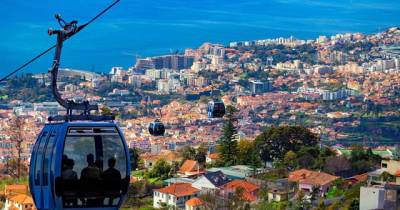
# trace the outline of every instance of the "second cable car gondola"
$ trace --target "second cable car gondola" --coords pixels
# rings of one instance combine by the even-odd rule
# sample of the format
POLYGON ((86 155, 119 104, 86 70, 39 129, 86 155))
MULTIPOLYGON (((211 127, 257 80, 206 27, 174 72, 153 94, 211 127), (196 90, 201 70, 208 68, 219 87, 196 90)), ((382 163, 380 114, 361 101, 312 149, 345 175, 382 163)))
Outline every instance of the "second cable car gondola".
POLYGON ((148 129, 149 133, 153 136, 163 136, 165 132, 165 127, 164 125, 161 121, 157 119, 158 120, 154 120, 156 121, 150 123, 148 129))
POLYGON ((218 101, 214 100, 208 103, 207 111, 208 113, 208 117, 211 118, 222 118, 225 114, 225 106, 223 102, 222 101, 218 101))

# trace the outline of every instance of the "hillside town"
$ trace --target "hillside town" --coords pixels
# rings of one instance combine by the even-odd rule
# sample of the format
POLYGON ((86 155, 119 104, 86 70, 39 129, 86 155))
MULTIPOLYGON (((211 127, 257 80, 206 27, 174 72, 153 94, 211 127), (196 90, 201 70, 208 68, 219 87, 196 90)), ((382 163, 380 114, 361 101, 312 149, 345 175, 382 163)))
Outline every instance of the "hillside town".
MULTIPOLYGON (((108 74, 65 68, 60 71, 58 86, 64 97, 77 102, 87 100, 91 103, 101 105, 98 114, 113 114, 122 130, 132 154, 129 196, 123 207, 127 209, 319 209, 400 209, 400 148, 397 142, 400 138, 400 28, 394 27, 383 32, 367 35, 359 33, 338 34, 331 37, 321 36, 314 40, 300 40, 293 37, 272 39, 232 42, 227 45, 205 43, 196 49, 186 49, 181 53, 137 59, 135 65, 129 68, 113 67, 108 74), (213 100, 221 100, 227 106, 229 115, 220 119, 208 118, 207 113, 207 103, 213 100), (165 136, 151 136, 147 125, 158 118, 166 127, 165 136), (230 133, 227 129, 230 122, 233 127, 230 133)), ((27 176, 33 146, 40 131, 50 116, 66 113, 64 109, 52 98, 50 74, 27 74, 17 76, 0 85, 0 180, 10 180, 27 176), (19 165, 17 159, 23 163, 19 165)), ((12 209, 31 210, 35 208, 26 183, 0 183, 1 207, 6 210, 12 209)))

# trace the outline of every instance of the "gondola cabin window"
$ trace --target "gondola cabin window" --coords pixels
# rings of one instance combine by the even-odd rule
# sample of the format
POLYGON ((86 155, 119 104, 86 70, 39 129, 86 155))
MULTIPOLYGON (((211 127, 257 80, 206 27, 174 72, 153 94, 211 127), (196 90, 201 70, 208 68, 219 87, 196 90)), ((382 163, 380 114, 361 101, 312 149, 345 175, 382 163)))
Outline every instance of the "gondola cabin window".
POLYGON ((120 135, 115 127, 98 127, 92 128, 73 127, 68 130, 65 142, 62 160, 62 187, 63 191, 62 195, 64 208, 73 208, 109 206, 117 206, 123 191, 123 181, 127 178, 126 159, 124 146, 120 135))

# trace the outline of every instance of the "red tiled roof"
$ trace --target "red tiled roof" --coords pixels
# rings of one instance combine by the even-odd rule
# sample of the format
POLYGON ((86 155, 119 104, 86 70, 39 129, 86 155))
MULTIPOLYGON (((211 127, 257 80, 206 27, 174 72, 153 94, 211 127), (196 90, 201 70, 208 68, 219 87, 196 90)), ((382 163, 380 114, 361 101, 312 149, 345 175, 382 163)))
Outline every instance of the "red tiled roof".
POLYGON ((247 192, 244 192, 242 196, 244 200, 250 201, 250 202, 258 200, 257 199, 257 197, 247 192))
POLYGON ((189 183, 176 183, 171 185, 160 189, 159 189, 154 190, 162 193, 176 195, 174 196, 180 197, 185 196, 192 195, 200 191, 199 189, 192 187, 193 186, 189 183))
POLYGON ((21 194, 14 196, 10 198, 11 201, 21 204, 33 204, 33 200, 31 196, 26 195, 22 194, 21 194))
POLYGON ((316 174, 311 175, 313 176, 308 177, 305 179, 300 181, 300 183, 307 184, 316 185, 320 186, 321 185, 325 185, 338 179, 340 177, 335 176, 325 173, 320 173, 316 174))
POLYGON ((243 199, 251 202, 257 200, 257 197, 251 193, 253 193, 260 188, 259 186, 249 182, 242 180, 234 180, 232 181, 227 183, 221 187, 222 189, 230 191, 234 191, 239 188, 242 188, 244 191, 242 197, 243 199))
POLYGON ((400 177, 400 170, 398 170, 395 174, 396 177, 400 177))
POLYGON ((203 201, 200 199, 196 197, 195 197, 191 199, 186 202, 186 205, 189 206, 196 207, 194 206, 199 206, 203 205, 203 201))
POLYGON ((5 187, 5 191, 6 195, 13 194, 24 194, 28 193, 28 186, 26 185, 19 184, 15 184, 13 185, 6 185, 5 187))
POLYGON ((368 178, 368 173, 364 173, 364 174, 357 175, 353 177, 351 177, 359 182, 366 181, 368 178))
POLYGON ((199 166, 197 161, 191 160, 186 160, 182 166, 180 167, 179 172, 182 173, 192 172, 197 171, 199 170, 199 166))
POLYGON ((211 159, 218 159, 219 158, 219 154, 217 153, 212 153, 207 156, 211 159))
POLYGON ((247 192, 252 192, 259 189, 260 188, 259 186, 249 182, 242 180, 238 180, 238 179, 227 183, 223 186, 221 187, 225 189, 231 189, 229 190, 236 189, 239 187, 241 187, 247 192))
POLYGON ((324 185, 329 183, 339 178, 340 177, 335 176, 322 172, 318 172, 312 171, 305 169, 300 169, 289 174, 289 181, 298 182, 305 184, 316 185, 324 185))
POLYGON ((312 172, 312 171, 305 169, 302 169, 294 171, 290 173, 289 174, 289 181, 296 182, 298 182, 306 177, 308 177, 312 172))

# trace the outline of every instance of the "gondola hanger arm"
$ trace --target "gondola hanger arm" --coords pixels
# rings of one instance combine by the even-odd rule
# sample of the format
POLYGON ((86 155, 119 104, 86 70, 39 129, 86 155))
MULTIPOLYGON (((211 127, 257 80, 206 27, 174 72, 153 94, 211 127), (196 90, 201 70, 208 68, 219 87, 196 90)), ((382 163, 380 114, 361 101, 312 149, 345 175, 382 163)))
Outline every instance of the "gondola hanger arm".
MULTIPOLYGON (((0 83, 5 81, 15 74, 29 65, 41 57, 48 53, 55 48, 56 48, 56 45, 53 45, 28 61, 22 65, 17 68, 13 71, 0 79, 0 83)), ((96 20, 114 6, 122 0, 116 0, 106 8, 99 13, 94 17, 86 23, 79 27, 77 31, 72 35, 74 35, 82 30, 96 20)), ((70 35, 69 39, 71 37, 70 35)))

